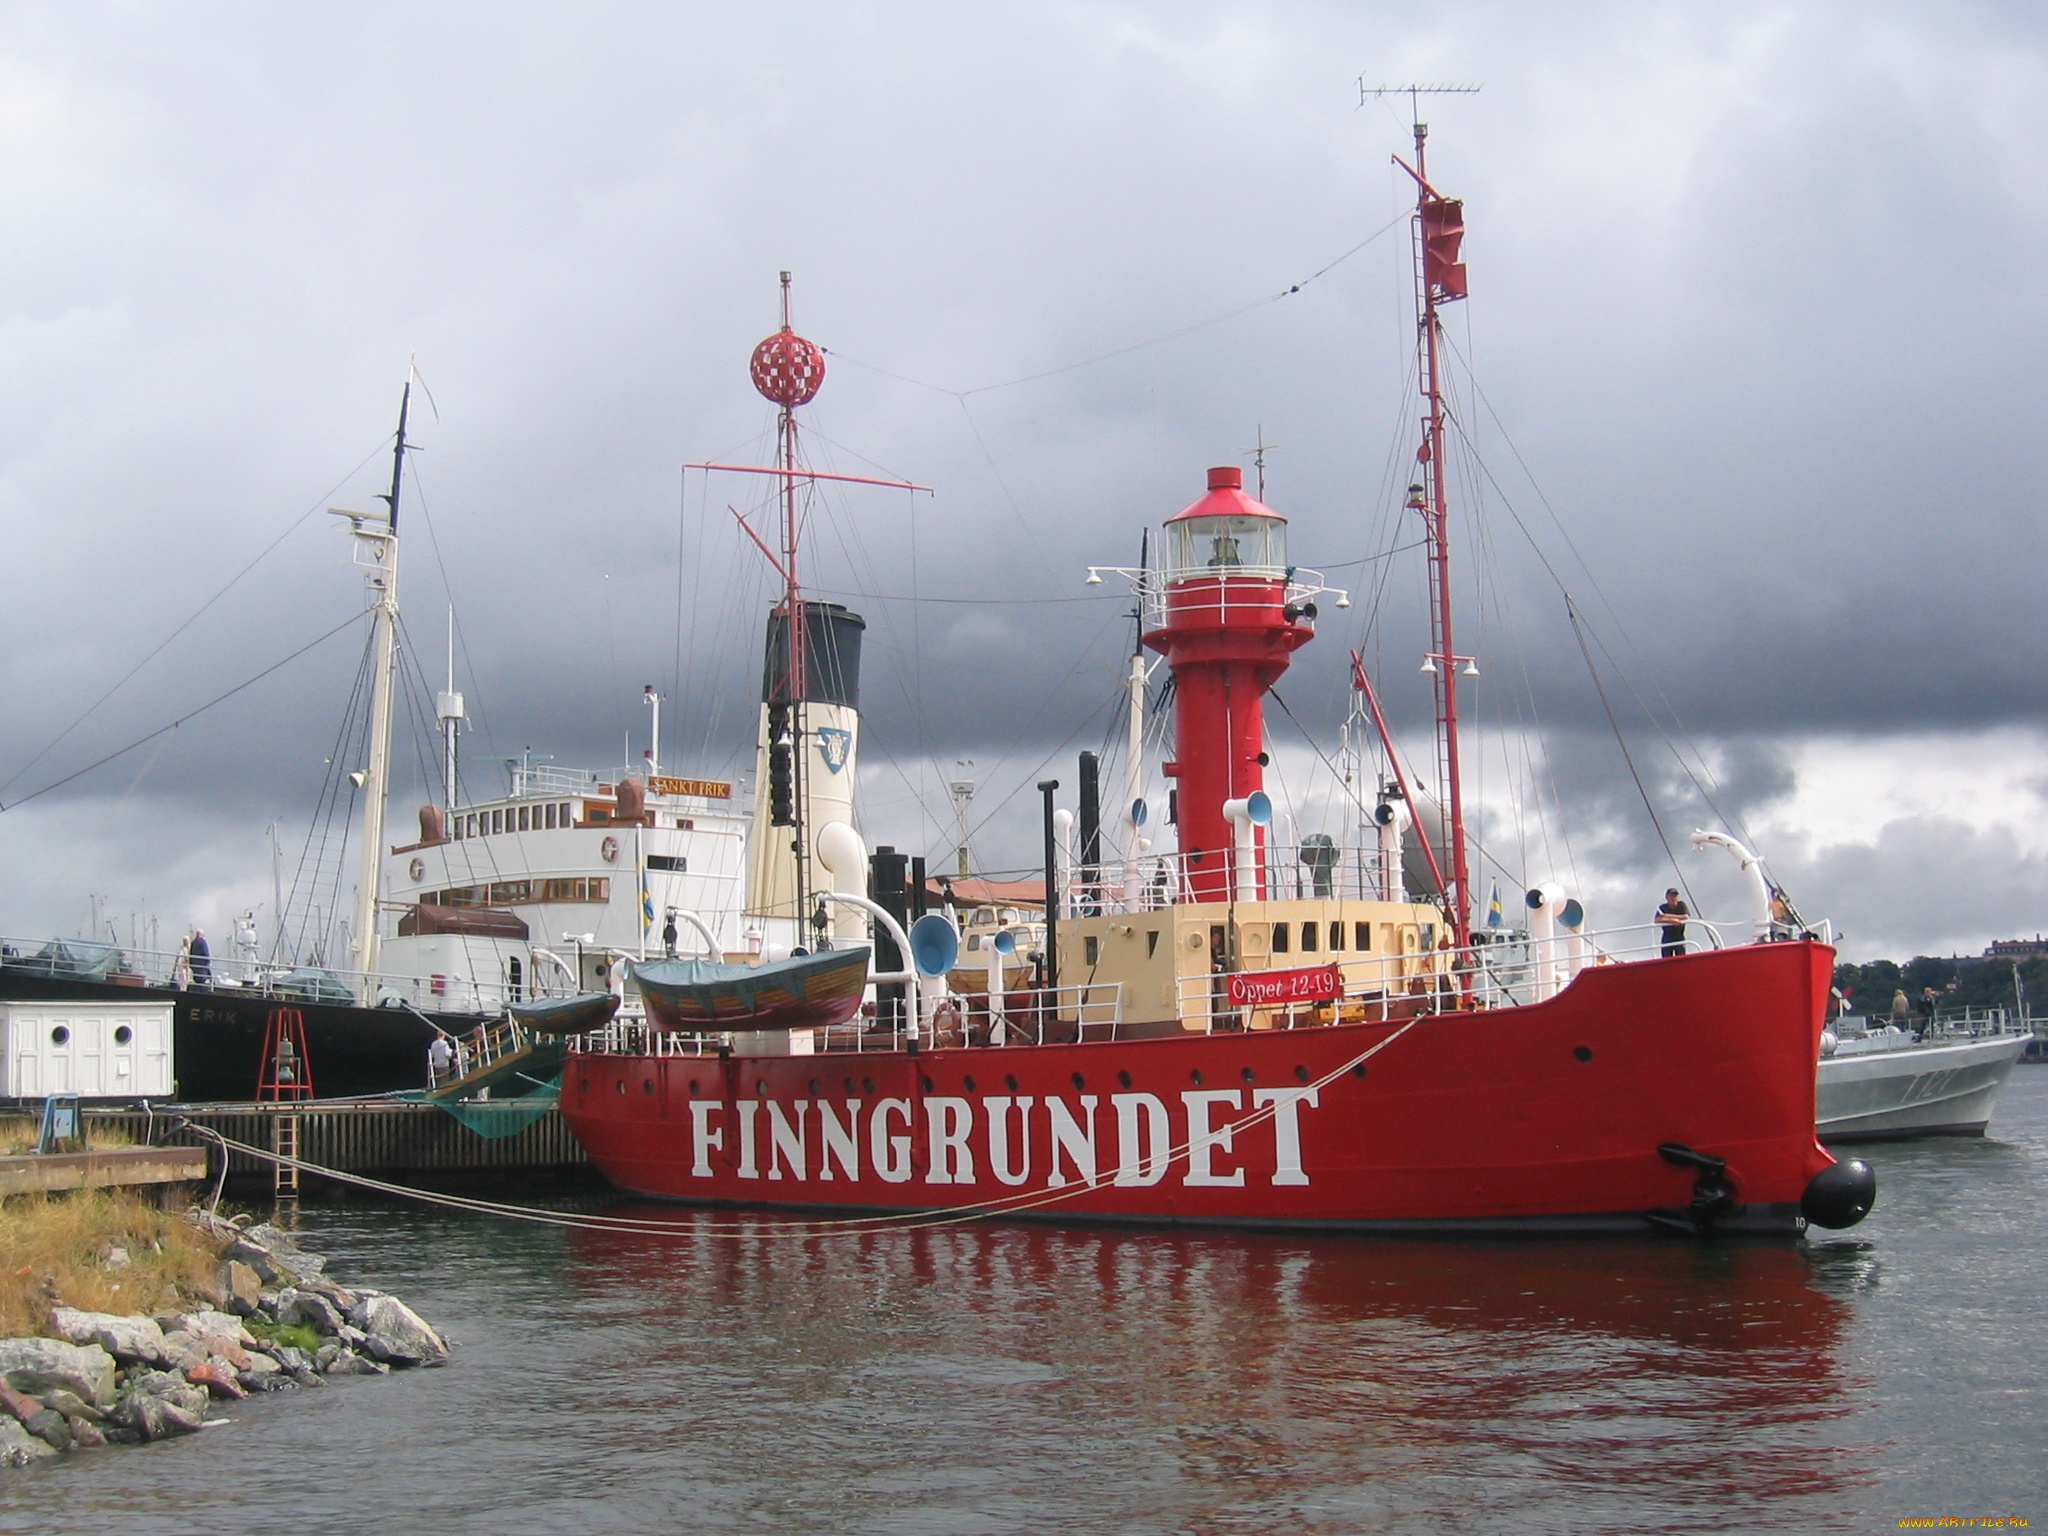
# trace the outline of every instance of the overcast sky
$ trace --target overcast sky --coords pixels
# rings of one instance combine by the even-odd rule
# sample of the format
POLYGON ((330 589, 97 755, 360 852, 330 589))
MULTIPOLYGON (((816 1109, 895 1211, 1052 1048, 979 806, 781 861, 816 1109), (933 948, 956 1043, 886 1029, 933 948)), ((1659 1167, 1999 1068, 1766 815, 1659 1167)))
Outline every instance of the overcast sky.
MULTIPOLYGON (((1619 921, 1639 918, 1670 875, 1564 613, 1566 590, 1669 837, 1712 812, 1668 749, 1713 766, 1712 801, 1760 843, 1807 913, 1834 915, 1853 955, 1957 949, 2048 927, 2041 489, 2048 20, 2023 5, 1221 5, 10 6, 0 17, 0 513, 8 533, 0 613, 0 931, 76 931, 91 893, 177 929, 268 898, 267 824, 289 837, 311 811, 361 649, 344 631, 171 733, 24 804, 26 797, 259 673, 359 611, 362 590, 329 507, 375 496, 409 359, 434 397, 415 411, 402 592, 420 667, 439 686, 447 603, 456 607, 473 791, 521 748, 596 768, 644 745, 643 683, 673 693, 667 757, 689 770, 745 773, 767 573, 731 525, 760 488, 680 466, 766 454, 770 415, 744 371, 792 269, 798 327, 832 353, 808 426, 818 463, 917 480, 936 494, 835 490, 816 508, 811 579, 870 618, 866 753, 871 838, 936 854, 951 840, 941 780, 973 758, 992 861, 1029 859, 1029 784, 1102 736, 1129 625, 1080 567, 1135 561, 1139 538, 1265 435, 1269 502, 1291 519, 1294 558, 1357 590, 1280 689, 1325 751, 1345 707, 1344 652, 1363 646, 1404 729, 1424 725, 1419 566, 1398 506, 1414 446, 1406 226, 1407 101, 1360 102, 1358 83, 1473 82, 1481 93, 1425 98, 1433 180, 1466 201, 1472 300, 1452 314, 1465 451, 1460 565, 1481 727, 1518 746, 1482 789, 1509 883, 1563 873, 1619 921)), ((406 741, 395 822, 408 818, 422 759, 406 741)), ((1731 865, 1700 896, 1732 907, 1731 865)))

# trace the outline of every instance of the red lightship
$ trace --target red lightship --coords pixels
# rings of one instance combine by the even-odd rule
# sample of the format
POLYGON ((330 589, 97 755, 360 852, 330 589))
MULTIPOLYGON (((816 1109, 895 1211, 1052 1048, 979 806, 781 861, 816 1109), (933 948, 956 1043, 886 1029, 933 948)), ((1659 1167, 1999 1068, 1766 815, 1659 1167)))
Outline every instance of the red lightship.
MULTIPOLYGON (((601 1170, 625 1191, 679 1201, 1312 1231, 1792 1232, 1859 1221, 1875 1196, 1868 1168, 1835 1162, 1814 1136, 1815 1073, 1834 951, 1815 939, 1731 944, 1664 958, 1596 943, 1551 886, 1529 892, 1530 931, 1511 942, 1474 942, 1459 773, 1457 677, 1471 662, 1453 647, 1437 330, 1440 305, 1463 297, 1462 208, 1430 187, 1416 129, 1418 316, 1425 393, 1419 479, 1408 500, 1428 533, 1444 839, 1417 838, 1428 881, 1404 874, 1411 788, 1392 746, 1372 856, 1311 838, 1281 857, 1264 788, 1263 697, 1314 631, 1321 580, 1288 562, 1285 518, 1244 492, 1238 470, 1210 470, 1208 493, 1167 522, 1163 564, 1132 575, 1144 606, 1143 642, 1174 675, 1176 852, 1145 859, 1143 801, 1130 797, 1121 882, 1103 868, 1091 761, 1084 765, 1081 859, 1069 881, 1048 812, 1047 940, 1028 989, 1011 990, 999 944, 985 943, 986 988, 932 1007, 916 976, 944 977, 954 959, 930 915, 905 941, 874 1026, 759 1028, 727 1037, 638 1030, 588 1037, 568 1059, 561 1109, 601 1170), (1310 872, 1287 896, 1278 871, 1294 862, 1310 872)), ((805 828, 801 796, 778 847, 817 848, 827 872, 796 887, 867 907, 842 880, 850 827, 805 828)), ((1138 762, 1145 664, 1133 658, 1131 764, 1138 762)), ((793 675, 784 696, 813 697, 793 675)))

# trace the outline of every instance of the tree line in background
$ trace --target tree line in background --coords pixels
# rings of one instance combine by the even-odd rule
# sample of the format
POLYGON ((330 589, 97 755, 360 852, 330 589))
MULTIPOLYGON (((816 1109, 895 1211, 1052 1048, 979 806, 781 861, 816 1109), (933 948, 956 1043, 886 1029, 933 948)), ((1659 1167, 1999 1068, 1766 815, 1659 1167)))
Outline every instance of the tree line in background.
POLYGON ((1931 987, 1938 996, 1937 1009, 1943 1013, 1971 1009, 2003 1008, 2017 1013, 2022 994, 2030 1012, 2048 1013, 2048 957, 2006 958, 1968 958, 1917 956, 1902 965, 1887 959, 1836 966, 1833 986, 1848 999, 1847 1012, 1868 1015, 1888 1015, 1896 992, 1903 991, 1915 1012, 1921 1009, 1923 994, 1931 987))

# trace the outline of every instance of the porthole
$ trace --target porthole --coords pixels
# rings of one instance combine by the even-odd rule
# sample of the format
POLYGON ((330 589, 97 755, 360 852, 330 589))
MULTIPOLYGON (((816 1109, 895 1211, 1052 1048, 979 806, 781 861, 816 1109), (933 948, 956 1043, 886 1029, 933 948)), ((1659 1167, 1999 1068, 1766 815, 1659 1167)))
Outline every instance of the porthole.
POLYGON ((118 1045, 125 1046, 131 1043, 133 1039, 133 1031, 129 1026, 121 1025, 114 1030, 114 1042, 118 1045))
POLYGON ((1203 1073, 1198 1069, 1193 1069, 1190 1073, 1191 1080, 1196 1087, 1201 1087, 1204 1081, 1203 1073))
POLYGON ((587 1078, 579 1078, 578 1083, 578 1091, 579 1095, 587 1094, 589 1090, 589 1082, 587 1078))
POLYGON ((1013 1073, 1005 1076, 1005 1084, 1009 1093, 1014 1094, 1019 1090, 1019 1080, 1013 1073))
POLYGON ((767 1086, 764 1080, 757 1080, 756 1087, 756 1097, 761 1098, 767 1098, 767 1086))
POLYGON ((935 1091, 935 1085, 932 1079, 928 1077, 921 1077, 920 1082, 921 1092, 929 1094, 935 1091))
POLYGON ((856 1087, 855 1082, 850 1076, 842 1080, 845 1093, 850 1095, 856 1093, 856 1087))
POLYGON ((623 1077, 615 1082, 615 1090, 620 1095, 624 1095, 626 1091, 626 1086, 623 1077))
POLYGON ((1294 1074, 1298 1081, 1305 1084, 1309 1081, 1310 1075, 1305 1065, 1297 1065, 1294 1069, 1294 1074))
POLYGON ((693 1079, 688 1082, 689 1093, 694 1097, 701 1093, 701 1085, 700 1080, 693 1079))
POLYGON ((1248 1085, 1254 1083, 1256 1079, 1254 1069, 1247 1067, 1241 1070, 1241 1079, 1248 1085))
POLYGON ((70 1041, 72 1031, 66 1026, 60 1025, 53 1028, 51 1032, 51 1040, 53 1044, 62 1046, 70 1041))
POLYGON ((1121 1070, 1118 1075, 1119 1084, 1124 1090, 1129 1090, 1133 1084, 1132 1076, 1128 1070, 1121 1070))
POLYGON ((872 1078, 868 1077, 864 1077, 861 1081, 861 1087, 863 1094, 872 1095, 875 1090, 872 1078))
POLYGON ((821 1084, 819 1079, 811 1079, 808 1084, 809 1092, 814 1098, 820 1095, 821 1091, 821 1084))
POLYGON ((972 1094, 977 1091, 976 1080, 970 1075, 963 1078, 965 1092, 972 1094))
POLYGON ((1085 1078, 1081 1073, 1076 1072, 1071 1075, 1071 1081, 1075 1090, 1078 1092, 1085 1089, 1085 1078))
POLYGON ((1367 1077, 1368 1073, 1367 1067, 1362 1062, 1353 1066, 1352 1071, 1353 1075, 1358 1078, 1363 1079, 1367 1077))
POLYGON ((1582 1045, 1574 1048, 1572 1052, 1574 1059, 1582 1063, 1590 1062, 1593 1058, 1594 1052, 1588 1047, 1582 1045))

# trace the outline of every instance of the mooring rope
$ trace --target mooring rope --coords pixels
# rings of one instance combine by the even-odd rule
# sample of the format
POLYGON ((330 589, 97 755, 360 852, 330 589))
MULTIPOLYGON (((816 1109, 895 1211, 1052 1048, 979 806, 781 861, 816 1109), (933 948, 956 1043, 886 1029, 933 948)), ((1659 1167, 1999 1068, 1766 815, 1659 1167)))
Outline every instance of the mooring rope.
MULTIPOLYGON (((1061 1186, 1026 1191, 956 1206, 787 1222, 763 1229, 757 1220, 684 1222, 554 1211, 405 1186, 316 1164, 228 1138, 214 1129, 187 1121, 178 1127, 209 1138, 227 1150, 351 1186, 455 1210, 548 1226, 643 1236, 692 1236, 709 1233, 796 1240, 952 1225, 1019 1214, 1069 1201, 1129 1175, 1142 1175, 1156 1166, 1160 1175, 1190 1154, 1196 1140, 1192 1136, 1157 1159, 1145 1158, 1061 1186)), ((1361 1066, 1422 1022, 1420 1018, 1408 1020, 1392 1033, 1302 1088, 1302 1094, 1314 1094, 1361 1066)), ((1283 1101, 1276 1099, 1203 1137, 1208 1146, 1271 1122, 1283 1101)))

